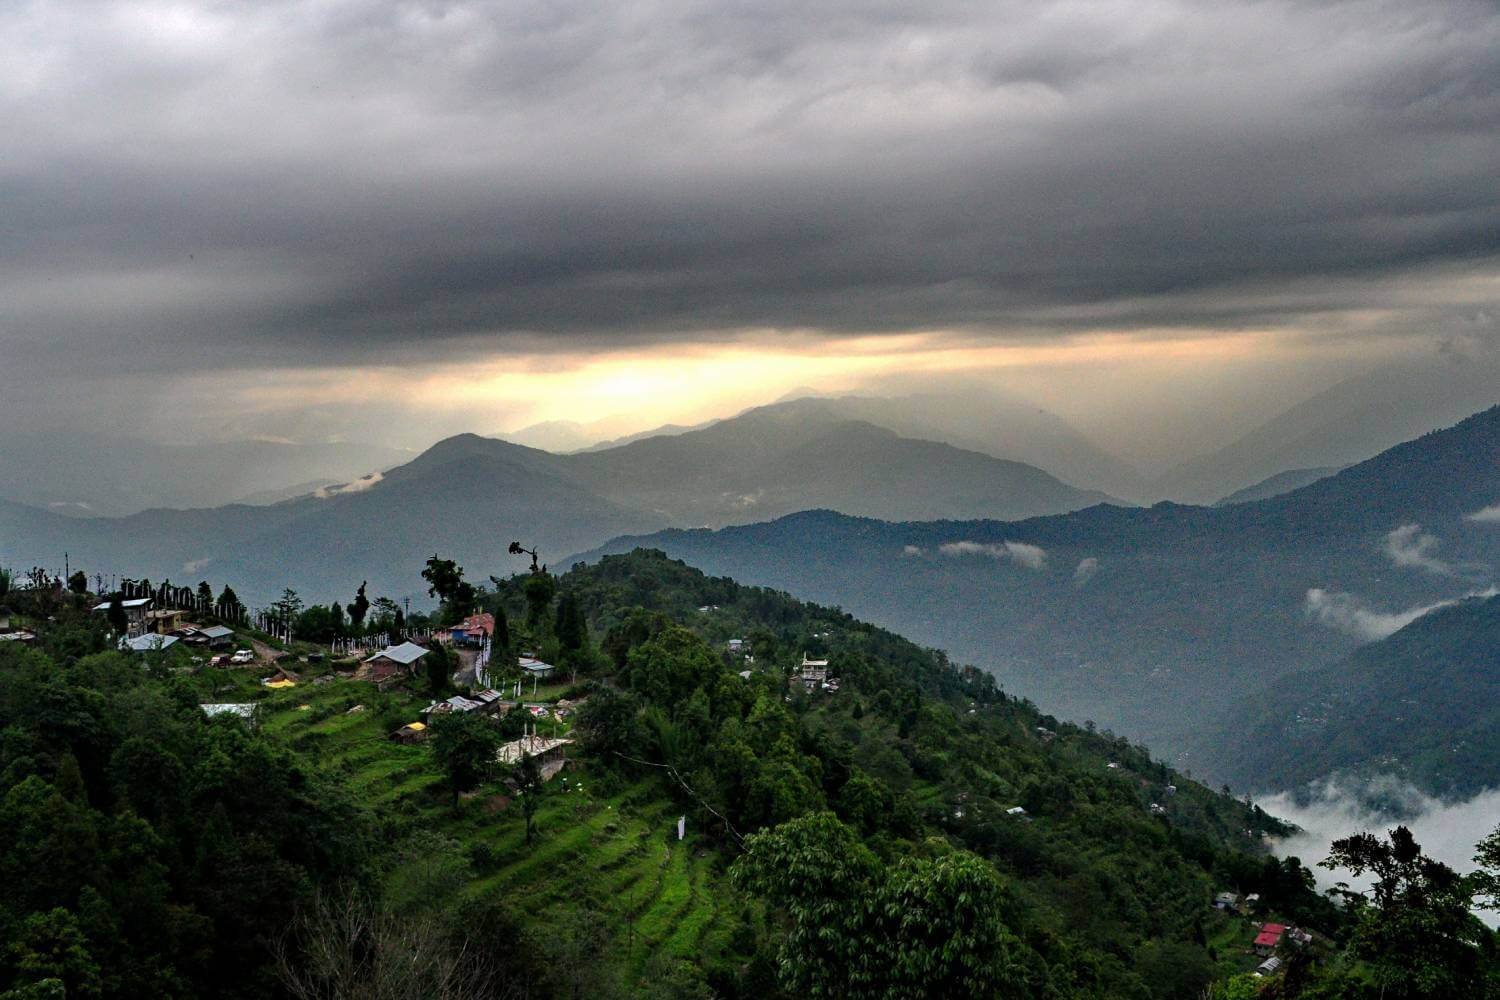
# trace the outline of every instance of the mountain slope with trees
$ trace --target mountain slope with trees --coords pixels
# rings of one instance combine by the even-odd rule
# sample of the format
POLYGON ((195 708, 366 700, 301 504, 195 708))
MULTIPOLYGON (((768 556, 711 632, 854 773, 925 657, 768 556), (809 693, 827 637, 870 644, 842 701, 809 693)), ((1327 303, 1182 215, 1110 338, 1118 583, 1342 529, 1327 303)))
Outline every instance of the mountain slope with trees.
POLYGON ((625 538, 581 558, 649 544, 714 572, 828 601, 977 663, 1056 713, 1100 721, 1174 755, 1187 767, 1208 766, 1207 748, 1224 740, 1240 698, 1293 671, 1321 665, 1428 608, 1487 588, 1500 568, 1500 525, 1477 514, 1500 500, 1500 407, 1281 496, 1216 509, 1160 504, 1144 510, 1102 505, 1074 513, 1015 522, 967 521, 900 523, 852 518, 828 511, 807 512, 765 524, 625 538))
MULTIPOLYGON (((309 663, 293 688, 266 689, 252 672, 204 667, 177 649, 138 658, 107 651, 101 619, 64 595, 39 624, 38 649, 0 648, 0 770, 6 777, 0 857, 8 878, 0 925, 14 946, 0 956, 0 988, 39 998, 57 981, 69 996, 720 997, 955 995, 1188 1000, 1258 961, 1242 952, 1252 924, 1208 905, 1218 890, 1261 893, 1264 913, 1342 935, 1345 924, 1297 862, 1267 857, 1260 834, 1286 832, 1272 816, 1180 776, 1119 736, 1061 722, 997 688, 989 676, 840 612, 703 573, 645 550, 558 575, 525 572, 473 597, 511 625, 493 668, 508 679, 518 648, 568 658, 579 677, 539 696, 546 705, 567 693, 577 716, 539 724, 523 709, 490 723, 476 716, 437 717, 426 745, 386 738, 453 683, 446 671, 421 671, 388 692, 309 663), (564 775, 545 783, 495 763, 494 747, 528 724, 575 739, 564 775), (805 654, 826 658, 838 690, 805 690, 797 672, 805 654), (199 710, 208 699, 252 703, 255 724, 199 710), (727 650, 726 637, 748 640, 753 658, 727 650)), ((448 560, 433 557, 428 576, 450 594, 457 582, 448 560)))
POLYGON ((1500 597, 1490 597, 1435 610, 1380 641, 1362 647, 1325 669, 1291 674, 1246 702, 1236 714, 1243 724, 1243 741, 1225 751, 1214 767, 1241 788, 1290 789, 1331 774, 1396 775, 1441 796, 1467 797, 1500 785, 1500 597))

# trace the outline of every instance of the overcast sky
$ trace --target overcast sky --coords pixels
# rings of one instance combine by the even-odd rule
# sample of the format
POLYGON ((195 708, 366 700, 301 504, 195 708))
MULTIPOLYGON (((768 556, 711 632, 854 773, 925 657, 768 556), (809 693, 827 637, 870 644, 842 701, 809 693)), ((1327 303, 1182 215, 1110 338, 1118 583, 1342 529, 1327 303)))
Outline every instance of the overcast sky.
POLYGON ((845 386, 902 371, 994 371, 997 382, 1064 409, 1081 384, 1123 380, 1114 397, 1147 401, 1175 378, 1188 408, 1222 404, 1234 418, 1270 413, 1365 363, 1455 343, 1490 350, 1500 301, 1500 5, 1475 2, 841 2, 260 2, 239 4, 2 0, 0 37, 0 421, 195 426, 209 432, 431 437, 457 429, 494 430, 544 418, 638 412, 645 423, 755 402, 814 379, 845 386))

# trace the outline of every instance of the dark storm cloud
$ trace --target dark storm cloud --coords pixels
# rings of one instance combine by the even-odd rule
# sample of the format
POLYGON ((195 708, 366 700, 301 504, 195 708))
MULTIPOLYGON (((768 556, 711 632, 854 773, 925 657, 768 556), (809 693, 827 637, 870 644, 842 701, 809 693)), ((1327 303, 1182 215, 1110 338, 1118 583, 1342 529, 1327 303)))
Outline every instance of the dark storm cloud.
POLYGON ((1036 334, 1095 323, 1236 325, 1361 305, 1357 281, 1438 265, 1487 266, 1500 247, 1500 13, 1492 2, 946 3, 299 3, 197 6, 72 1, 17 3, 0 9, 0 206, 0 342, 10 373, 146 370, 436 358, 515 340, 563 349, 762 327, 865 331, 952 327, 1036 334))

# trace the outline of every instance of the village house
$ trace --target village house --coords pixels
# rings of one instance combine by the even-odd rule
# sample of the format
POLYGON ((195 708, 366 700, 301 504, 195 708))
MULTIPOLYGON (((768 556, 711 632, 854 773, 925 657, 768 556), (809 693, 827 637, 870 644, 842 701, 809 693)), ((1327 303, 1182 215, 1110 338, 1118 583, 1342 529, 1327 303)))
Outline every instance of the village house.
POLYGON ((1253 943, 1255 953, 1263 957, 1271 956, 1279 945, 1287 929, 1285 925, 1274 923, 1267 923, 1262 926, 1253 943))
POLYGON ((455 695, 445 700, 434 702, 422 710, 420 714, 429 721, 431 716, 449 714, 481 714, 488 715, 496 713, 504 700, 497 691, 487 689, 476 693, 472 696, 455 695))
POLYGON ((416 663, 430 652, 425 648, 409 641, 393 646, 388 646, 365 660, 355 675, 355 679, 373 682, 380 690, 385 690, 411 674, 416 663))
POLYGON ((391 734, 390 739, 396 742, 406 744, 412 744, 424 741, 429 735, 426 724, 420 722, 412 722, 402 727, 391 734))
POLYGON ((1254 976, 1258 978, 1264 978, 1275 974, 1280 968, 1282 964, 1282 960, 1278 957, 1272 956, 1260 964, 1255 971, 1254 976))
POLYGON ((815 693, 820 690, 833 691, 838 691, 838 679, 829 677, 829 661, 825 659, 810 659, 805 652, 800 668, 800 680, 806 692, 810 694, 815 693))
POLYGON ((1226 891, 1217 894, 1213 902, 1214 908, 1224 911, 1229 912, 1235 911, 1238 907, 1240 902, 1240 897, 1235 893, 1226 891))
POLYGON ((469 647, 480 647, 493 636, 495 625, 493 614, 482 613, 467 617, 460 623, 448 629, 450 641, 455 645, 469 647))
POLYGON ((211 649, 227 649, 233 645, 234 634, 232 629, 222 625, 210 626, 200 626, 192 624, 186 624, 171 633, 190 645, 205 647, 211 649))
POLYGON ((187 611, 178 609, 154 609, 146 612, 145 621, 147 630, 164 635, 171 634, 175 631, 183 628, 186 620, 187 611))
POLYGON ((555 666, 530 656, 521 656, 518 661, 521 669, 534 678, 539 679, 549 679, 556 670, 555 666))
POLYGON ((129 637, 122 637, 119 641, 118 648, 123 651, 132 652, 156 652, 167 649, 179 642, 178 637, 147 632, 140 635, 129 637))
MULTIPOLYGON (((144 626, 148 615, 154 606, 154 601, 150 598, 123 599, 121 603, 129 628, 133 631, 144 626)), ((106 614, 111 606, 108 600, 95 605, 91 611, 100 614, 106 614)))
POLYGON ((533 732, 498 748, 496 761, 505 765, 515 765, 524 757, 531 757, 536 761, 543 781, 551 780, 564 766, 566 761, 564 754, 566 747, 571 745, 573 741, 567 738, 551 738, 539 737, 533 732))
POLYGON ((14 642, 23 645, 28 645, 34 642, 36 638, 35 634, 28 630, 22 629, 20 630, 0 632, 0 643, 9 642, 14 642))

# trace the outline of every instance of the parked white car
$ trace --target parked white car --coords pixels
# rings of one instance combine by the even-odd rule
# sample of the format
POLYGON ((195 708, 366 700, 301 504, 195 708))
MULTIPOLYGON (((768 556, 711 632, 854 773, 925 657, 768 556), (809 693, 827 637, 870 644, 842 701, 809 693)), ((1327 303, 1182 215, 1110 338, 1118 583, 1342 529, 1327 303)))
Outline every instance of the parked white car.
POLYGON ((229 661, 234 664, 247 664, 253 662, 255 658, 254 650, 245 649, 241 649, 235 651, 229 661))

